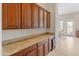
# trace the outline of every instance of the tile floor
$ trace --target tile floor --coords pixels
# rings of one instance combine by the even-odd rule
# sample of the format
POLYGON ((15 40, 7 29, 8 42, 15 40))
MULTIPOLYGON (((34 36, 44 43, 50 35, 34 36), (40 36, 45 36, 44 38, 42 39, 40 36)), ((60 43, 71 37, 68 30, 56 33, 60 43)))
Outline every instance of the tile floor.
POLYGON ((73 37, 63 36, 58 39, 60 39, 57 44, 55 49, 48 54, 48 56, 79 56, 79 38, 73 37))

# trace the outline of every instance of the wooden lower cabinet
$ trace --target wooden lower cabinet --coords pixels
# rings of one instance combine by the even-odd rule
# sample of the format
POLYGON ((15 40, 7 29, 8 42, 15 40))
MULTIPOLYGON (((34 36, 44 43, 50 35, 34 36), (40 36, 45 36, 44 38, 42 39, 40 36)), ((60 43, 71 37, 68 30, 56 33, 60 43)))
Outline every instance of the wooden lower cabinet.
POLYGON ((49 52, 48 48, 49 50, 48 44, 48 40, 44 40, 46 41, 39 42, 38 45, 38 50, 37 48, 38 52, 38 56, 46 56, 49 52))
POLYGON ((29 47, 24 49, 25 50, 22 50, 10 56, 46 56, 50 51, 53 47, 52 44, 53 44, 51 40, 53 39, 48 40, 50 39, 46 39, 46 40, 40 42, 33 45, 29 47))
POLYGON ((35 44, 27 48, 25 48, 25 49, 18 52, 10 56, 37 56, 37 48, 36 50, 37 46, 36 44, 35 44))

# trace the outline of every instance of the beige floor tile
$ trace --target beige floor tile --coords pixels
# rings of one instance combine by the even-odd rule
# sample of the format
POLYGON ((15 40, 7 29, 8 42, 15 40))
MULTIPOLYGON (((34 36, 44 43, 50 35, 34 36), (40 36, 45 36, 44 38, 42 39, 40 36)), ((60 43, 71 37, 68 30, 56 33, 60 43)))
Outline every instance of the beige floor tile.
POLYGON ((48 54, 48 56, 79 56, 79 38, 66 36, 61 36, 63 37, 60 37, 55 49, 48 54))

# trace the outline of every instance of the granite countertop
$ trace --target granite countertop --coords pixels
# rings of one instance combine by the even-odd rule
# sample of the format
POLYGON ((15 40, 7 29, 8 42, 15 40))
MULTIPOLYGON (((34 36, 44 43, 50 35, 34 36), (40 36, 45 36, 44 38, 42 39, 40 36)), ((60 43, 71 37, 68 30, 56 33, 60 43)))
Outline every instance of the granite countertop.
POLYGON ((28 47, 39 42, 44 40, 50 37, 50 38, 55 36, 53 35, 55 34, 46 34, 42 35, 28 39, 23 40, 14 42, 13 43, 5 44, 2 45, 2 55, 7 56, 11 55, 15 53, 28 47))

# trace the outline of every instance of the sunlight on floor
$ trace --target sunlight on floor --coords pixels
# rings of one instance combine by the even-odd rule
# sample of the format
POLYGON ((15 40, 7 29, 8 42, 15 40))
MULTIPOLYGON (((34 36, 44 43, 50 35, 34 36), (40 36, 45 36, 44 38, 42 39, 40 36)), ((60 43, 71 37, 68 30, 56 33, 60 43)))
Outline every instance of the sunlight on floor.
POLYGON ((66 36, 62 36, 61 38, 60 36, 60 39, 58 43, 57 44, 56 48, 47 55, 50 56, 79 56, 79 38, 66 36))
POLYGON ((73 37, 67 37, 66 39, 68 40, 66 40, 68 48, 73 48, 74 44, 74 40, 73 37))

